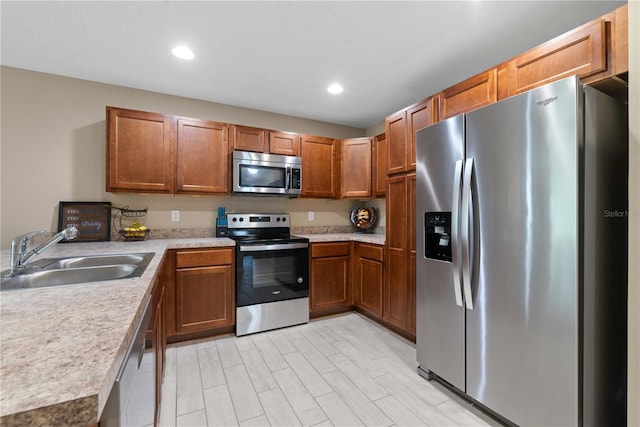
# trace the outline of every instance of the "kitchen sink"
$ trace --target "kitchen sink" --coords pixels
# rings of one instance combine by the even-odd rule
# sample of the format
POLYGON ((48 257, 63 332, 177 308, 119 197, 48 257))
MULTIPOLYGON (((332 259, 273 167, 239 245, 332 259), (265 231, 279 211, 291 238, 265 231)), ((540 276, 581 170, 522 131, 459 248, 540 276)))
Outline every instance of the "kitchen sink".
POLYGON ((133 253, 129 254, 119 254, 84 256, 64 258, 55 258, 43 259, 30 264, 47 270, 56 269, 70 269, 86 267, 111 266, 124 264, 135 265, 148 264, 154 253, 133 253))
POLYGON ((3 276, 0 290, 46 287, 79 283, 86 283, 140 277, 144 272, 155 253, 140 253, 109 255, 99 255, 59 258, 48 258, 39 260, 29 264, 28 268, 12 276, 3 276))

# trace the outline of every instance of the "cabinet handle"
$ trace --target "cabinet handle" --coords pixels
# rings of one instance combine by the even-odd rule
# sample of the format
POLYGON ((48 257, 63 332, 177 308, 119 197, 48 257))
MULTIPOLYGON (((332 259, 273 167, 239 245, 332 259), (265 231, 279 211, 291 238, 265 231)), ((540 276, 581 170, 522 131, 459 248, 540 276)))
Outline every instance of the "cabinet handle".
POLYGON ((295 249, 308 248, 308 243, 291 243, 289 244, 274 244, 260 245, 240 246, 240 252, 249 252, 264 251, 288 249, 295 249))

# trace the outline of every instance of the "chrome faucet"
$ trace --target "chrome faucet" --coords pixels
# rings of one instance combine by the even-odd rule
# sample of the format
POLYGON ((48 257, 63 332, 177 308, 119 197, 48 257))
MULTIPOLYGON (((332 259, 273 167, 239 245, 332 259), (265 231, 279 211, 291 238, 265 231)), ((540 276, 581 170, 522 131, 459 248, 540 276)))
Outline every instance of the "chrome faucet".
POLYGON ((11 243, 11 267, 10 276, 25 268, 30 259, 34 256, 40 253, 62 240, 71 240, 76 238, 79 233, 78 229, 74 226, 70 226, 59 232, 50 238, 50 239, 28 252, 27 251, 27 243, 34 236, 47 233, 45 230, 35 231, 18 236, 13 239, 11 243))

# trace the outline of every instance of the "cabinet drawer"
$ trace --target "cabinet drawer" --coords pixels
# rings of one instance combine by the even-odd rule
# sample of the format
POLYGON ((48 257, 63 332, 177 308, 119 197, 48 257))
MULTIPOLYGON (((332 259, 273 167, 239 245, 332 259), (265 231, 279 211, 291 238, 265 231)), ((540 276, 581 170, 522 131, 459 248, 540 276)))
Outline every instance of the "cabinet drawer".
POLYGON ((378 245, 359 244, 358 248, 358 252, 360 257, 382 262, 383 260, 383 247, 378 245))
POLYGON ((326 257, 347 256, 349 255, 349 242, 337 242, 335 243, 320 243, 311 245, 311 254, 312 258, 326 257))
POLYGON ((176 252, 176 268, 182 268, 221 265, 228 265, 233 263, 234 249, 206 249, 204 250, 198 250, 180 251, 176 252))

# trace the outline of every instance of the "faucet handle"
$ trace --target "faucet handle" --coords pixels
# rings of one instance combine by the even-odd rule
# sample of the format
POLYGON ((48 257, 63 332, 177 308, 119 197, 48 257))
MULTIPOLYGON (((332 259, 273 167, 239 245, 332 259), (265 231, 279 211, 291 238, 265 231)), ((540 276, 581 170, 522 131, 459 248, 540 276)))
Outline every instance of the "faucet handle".
POLYGON ((13 241, 17 243, 20 242, 18 243, 26 244, 27 241, 36 235, 48 233, 44 230, 37 230, 39 231, 34 231, 20 235, 14 238, 13 241))

